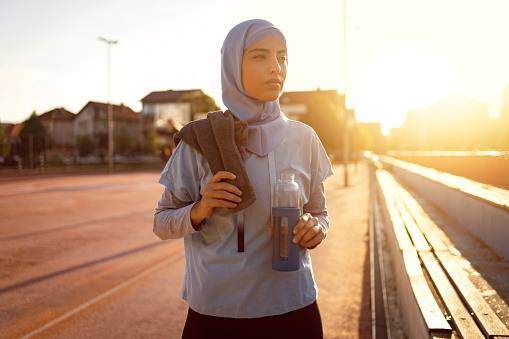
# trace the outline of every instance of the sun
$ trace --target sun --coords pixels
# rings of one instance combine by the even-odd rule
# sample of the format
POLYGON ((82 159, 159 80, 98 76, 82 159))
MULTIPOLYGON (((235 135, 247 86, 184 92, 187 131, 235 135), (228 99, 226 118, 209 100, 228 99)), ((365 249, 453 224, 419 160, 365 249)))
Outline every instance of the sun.
POLYGON ((399 51, 379 60, 367 74, 361 85, 359 101, 356 106, 356 115, 361 120, 382 122, 383 133, 387 134, 392 127, 398 127, 404 122, 408 110, 422 109, 432 104, 447 95, 458 90, 457 82, 451 70, 440 59, 429 53, 418 51, 399 51))

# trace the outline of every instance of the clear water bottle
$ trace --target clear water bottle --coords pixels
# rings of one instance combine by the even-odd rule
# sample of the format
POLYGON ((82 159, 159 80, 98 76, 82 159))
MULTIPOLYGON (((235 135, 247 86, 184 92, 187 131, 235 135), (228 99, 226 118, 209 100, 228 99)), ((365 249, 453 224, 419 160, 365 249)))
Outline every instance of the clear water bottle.
POLYGON ((300 202, 300 192, 298 184, 294 181, 295 177, 293 173, 282 173, 274 188, 274 206, 272 207, 273 221, 273 249, 272 268, 279 271, 291 271, 298 270, 300 265, 299 256, 300 245, 292 243, 293 235, 293 230, 301 215, 300 202))

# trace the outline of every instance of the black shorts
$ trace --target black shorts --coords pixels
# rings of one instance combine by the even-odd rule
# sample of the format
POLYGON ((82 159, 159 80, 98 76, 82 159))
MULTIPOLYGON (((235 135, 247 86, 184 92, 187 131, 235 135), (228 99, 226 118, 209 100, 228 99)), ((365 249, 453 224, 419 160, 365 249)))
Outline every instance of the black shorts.
POLYGON ((320 313, 316 301, 314 303, 306 307, 280 315, 257 318, 240 319, 234 318, 227 318, 204 315, 189 309, 182 337, 184 339, 210 339, 219 338, 224 339, 235 338, 246 339, 250 338, 265 339, 275 338, 280 339, 290 338, 295 339, 301 338, 310 339, 319 339, 323 338, 323 333, 320 313))

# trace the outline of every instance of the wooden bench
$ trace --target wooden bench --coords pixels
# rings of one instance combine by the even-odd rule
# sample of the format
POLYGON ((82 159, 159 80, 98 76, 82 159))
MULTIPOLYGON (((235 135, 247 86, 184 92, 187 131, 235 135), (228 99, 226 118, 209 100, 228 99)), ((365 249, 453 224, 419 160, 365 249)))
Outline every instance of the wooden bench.
MULTIPOLYGON (((395 252, 400 251, 403 257, 414 256, 419 259, 412 259, 400 261, 395 260, 396 264, 404 265, 404 269, 396 267, 396 272, 406 270, 410 277, 416 275, 420 276, 419 271, 428 278, 423 285, 421 277, 413 280, 409 278, 411 288, 415 299, 419 300, 419 294, 424 295, 424 301, 416 303, 420 309, 425 327, 431 337, 435 335, 450 335, 441 324, 436 313, 438 302, 432 303, 429 299, 429 295, 435 293, 440 303, 447 313, 449 319, 453 322, 458 335, 463 338, 509 338, 509 332, 487 303, 440 239, 435 224, 418 203, 388 172, 379 168, 376 175, 380 191, 380 196, 386 211, 386 225, 391 226, 388 234, 394 234, 393 239, 397 241, 391 245, 395 252)), ((398 291, 403 293, 402 298, 408 298, 409 291, 398 278, 398 291)), ((404 309, 403 312, 409 316, 415 316, 415 311, 404 309)), ((415 320, 408 320, 408 326, 415 325, 415 320)), ((445 317, 440 311, 440 316, 446 321, 445 317)))
POLYGON ((417 190, 426 198, 434 202, 454 220, 479 238, 502 257, 509 261, 509 247, 506 240, 509 239, 509 191, 473 181, 466 178, 460 177, 385 156, 380 156, 381 163, 399 178, 417 190))
POLYGON ((386 226, 390 226, 387 231, 391 255, 393 259, 396 281, 402 313, 404 317, 408 338, 451 338, 452 330, 439 307, 427 283, 418 258, 417 252, 406 230, 405 223, 398 210, 398 206, 393 196, 390 192, 390 187, 384 171, 377 171, 376 175, 382 206, 386 226))

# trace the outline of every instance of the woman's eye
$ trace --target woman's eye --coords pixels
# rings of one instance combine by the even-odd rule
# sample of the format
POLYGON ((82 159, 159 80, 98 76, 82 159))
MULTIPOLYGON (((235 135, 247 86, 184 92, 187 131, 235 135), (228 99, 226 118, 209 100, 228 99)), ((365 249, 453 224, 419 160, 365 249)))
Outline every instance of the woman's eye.
POLYGON ((257 54, 259 55, 254 55, 253 58, 256 59, 264 59, 265 57, 265 55, 261 54, 257 54))
POLYGON ((279 58, 279 62, 286 62, 287 58, 286 56, 280 56, 279 58))

